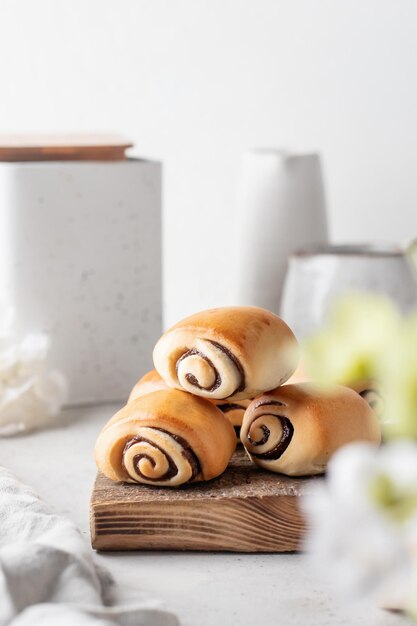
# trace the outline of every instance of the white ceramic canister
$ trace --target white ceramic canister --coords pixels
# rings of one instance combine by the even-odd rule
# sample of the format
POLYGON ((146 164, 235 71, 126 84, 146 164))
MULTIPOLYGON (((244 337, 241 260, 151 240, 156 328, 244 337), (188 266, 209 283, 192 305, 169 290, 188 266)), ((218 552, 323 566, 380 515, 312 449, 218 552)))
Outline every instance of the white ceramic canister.
POLYGON ((278 314, 288 258, 291 253, 306 244, 327 242, 328 235, 325 200, 320 159, 318 154, 293 154, 277 150, 261 149, 248 152, 244 155, 238 187, 238 198, 236 219, 238 303, 261 306, 278 314))
POLYGON ((0 299, 6 299, 14 308, 17 334, 22 336, 32 331, 44 331, 51 336, 50 365, 63 373, 69 382, 69 403, 73 404, 112 400, 125 401, 132 385, 152 364, 152 348, 161 331, 161 165, 157 163, 136 159, 115 161, 0 162, 0 299))
POLYGON ((369 244, 367 245, 330 245, 307 248, 295 253, 291 256, 283 294, 282 304, 280 313, 300 340, 310 336, 324 325, 330 308, 333 302, 346 293, 359 292, 382 294, 391 299, 404 314, 417 306, 417 275, 403 250, 395 246, 369 244))

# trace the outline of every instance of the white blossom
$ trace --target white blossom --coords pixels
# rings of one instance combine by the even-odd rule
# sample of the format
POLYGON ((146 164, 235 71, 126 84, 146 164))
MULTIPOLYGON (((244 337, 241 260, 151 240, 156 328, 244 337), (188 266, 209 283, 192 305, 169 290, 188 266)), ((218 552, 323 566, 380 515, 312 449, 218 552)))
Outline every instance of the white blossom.
POLYGON ((417 588, 417 444, 405 440, 391 443, 380 448, 364 443, 351 444, 338 452, 329 463, 327 480, 316 487, 310 495, 305 498, 304 507, 310 528, 305 547, 311 552, 320 572, 330 572, 329 581, 337 592, 350 600, 368 597, 388 608, 399 608, 415 612, 417 608, 416 597, 417 588))
POLYGON ((13 337, 13 315, 8 307, 0 306, 0 435, 10 435, 22 431, 41 427, 49 422, 51 418, 58 413, 66 396, 66 383, 64 377, 57 371, 48 371, 46 361, 50 345, 49 337, 42 333, 31 333, 19 341, 13 337))

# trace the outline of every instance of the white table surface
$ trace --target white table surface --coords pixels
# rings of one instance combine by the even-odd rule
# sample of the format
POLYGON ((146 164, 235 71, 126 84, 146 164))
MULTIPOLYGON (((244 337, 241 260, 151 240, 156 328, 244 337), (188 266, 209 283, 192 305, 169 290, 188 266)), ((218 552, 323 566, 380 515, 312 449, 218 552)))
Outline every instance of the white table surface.
MULTIPOLYGON (((167 607, 177 613, 183 626, 226 626, 234 624, 241 626, 278 626, 282 625, 323 626, 331 625, 344 626, 403 626, 410 623, 405 617, 375 608, 363 608, 340 605, 318 578, 307 556, 302 554, 262 555, 156 552, 119 553, 96 554, 97 559, 111 571, 119 584, 147 592, 161 599, 167 607)), ((14 438, 0 440, 0 463, 12 470, 23 480, 33 486, 44 499, 77 524, 89 543, 89 499, 96 470, 92 457, 94 442, 100 428, 115 411, 117 407, 107 405, 96 407, 69 409, 64 411, 56 428, 14 438)))

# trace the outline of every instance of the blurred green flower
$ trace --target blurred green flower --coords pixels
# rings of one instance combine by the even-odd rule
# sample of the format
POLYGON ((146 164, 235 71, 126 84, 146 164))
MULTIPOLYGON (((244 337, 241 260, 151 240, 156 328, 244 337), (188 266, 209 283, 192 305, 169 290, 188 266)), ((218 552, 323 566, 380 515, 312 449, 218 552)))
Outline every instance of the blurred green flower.
MULTIPOLYGON (((385 606, 403 609, 417 620, 417 443, 405 440, 417 439, 417 311, 404 319, 389 300, 382 296, 352 294, 341 298, 331 312, 327 326, 304 345, 306 367, 311 378, 328 384, 337 383, 349 385, 361 380, 376 380, 385 404, 382 427, 386 443, 380 449, 364 444, 352 444, 339 451, 331 461, 326 494, 317 492, 315 500, 310 503, 310 542, 321 565, 326 557, 331 564, 332 575, 340 587, 381 598, 385 606), (403 440, 386 442, 390 437, 403 440), (364 547, 358 550, 358 541, 364 547)), ((417 270, 417 245, 410 252, 417 270)))
POLYGON ((371 500, 376 504, 397 523, 402 523, 408 521, 417 511, 417 484, 414 483, 411 488, 408 484, 406 488, 397 485, 387 473, 382 472, 381 474, 375 476, 370 483, 369 488, 369 493, 371 500))
POLYGON ((399 331, 401 318, 399 313, 390 300, 382 296, 355 293, 342 297, 331 310, 327 327, 306 342, 305 347, 305 357, 308 373, 314 379, 327 384, 336 383, 349 384, 359 380, 379 379, 384 371, 383 362, 385 355, 389 353, 399 331))
POLYGON ((384 390, 386 401, 386 415, 388 420, 384 427, 386 437, 405 437, 417 439, 417 312, 405 319, 395 342, 384 356, 384 369, 381 381, 384 390))

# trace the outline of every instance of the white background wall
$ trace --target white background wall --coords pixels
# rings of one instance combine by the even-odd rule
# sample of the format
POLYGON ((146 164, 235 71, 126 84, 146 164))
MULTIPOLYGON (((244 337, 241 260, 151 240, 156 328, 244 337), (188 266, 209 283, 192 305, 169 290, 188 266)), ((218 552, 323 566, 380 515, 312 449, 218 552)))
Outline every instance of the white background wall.
POLYGON ((411 0, 0 0, 0 131, 118 131, 133 139, 138 146, 134 154, 163 160, 165 168, 165 217, 166 319, 168 323, 194 309, 233 302, 235 279, 229 241, 236 217, 234 210, 235 187, 241 153, 248 148, 262 146, 288 147, 297 150, 320 150, 323 155, 332 234, 336 240, 361 239, 407 240, 417 233, 417 1, 411 0))

